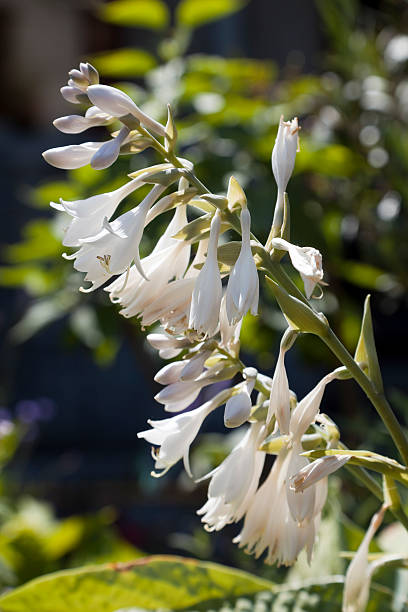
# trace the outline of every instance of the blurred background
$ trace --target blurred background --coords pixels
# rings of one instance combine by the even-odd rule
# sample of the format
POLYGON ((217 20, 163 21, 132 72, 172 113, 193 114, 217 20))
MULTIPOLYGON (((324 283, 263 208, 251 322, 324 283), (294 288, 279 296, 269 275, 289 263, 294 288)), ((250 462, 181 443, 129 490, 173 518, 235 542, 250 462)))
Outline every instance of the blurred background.
MULTIPOLYGON (((148 446, 135 435, 146 427, 146 418, 162 418, 162 408, 152 399, 157 390, 153 375, 162 365, 146 343, 138 322, 121 318, 103 290, 89 295, 77 293, 82 279, 61 256, 61 222, 49 208, 50 200, 84 198, 122 185, 124 174, 155 162, 151 151, 131 157, 123 156, 114 167, 99 172, 86 167, 66 173, 48 166, 40 155, 44 149, 107 137, 102 127, 73 137, 58 132, 51 124, 56 117, 79 112, 58 93, 70 69, 87 60, 99 69, 103 83, 116 83, 156 118, 162 119, 168 101, 176 115, 181 154, 195 163, 198 176, 216 193, 224 193, 231 173, 238 179, 247 193, 255 234, 264 241, 269 231, 276 194, 269 161, 280 115, 301 119, 301 149, 289 187, 293 243, 317 247, 323 254, 327 287, 319 304, 351 352, 356 346, 365 295, 371 293, 377 345, 387 393, 404 426, 408 415, 407 345, 408 225, 408 4, 405 0, 359 1, 245 0, 0 0, 1 158, 0 375, 0 495, 0 586, 14 585, 51 570, 93 561, 130 559, 142 553, 175 552, 224 562, 279 578, 283 573, 260 565, 235 549, 231 542, 236 526, 216 536, 203 531, 195 512, 205 501, 205 484, 194 488, 177 466, 161 481, 149 477, 152 463, 148 446)), ((353 547, 377 503, 353 482, 332 480, 335 493, 342 486, 342 507, 332 498, 323 524, 326 543, 316 555, 326 559, 327 573, 341 571, 338 549, 353 547)), ((345 382, 328 388, 323 408, 340 425, 344 442, 355 448, 370 448, 395 456, 383 427, 355 383, 345 382)), ((242 332, 242 360, 272 375, 284 321, 266 289, 259 318, 247 317, 242 332)), ((287 357, 291 388, 301 397, 336 363, 316 338, 303 337, 287 357)), ((210 418, 193 453, 193 471, 200 476, 221 460, 234 443, 236 432, 223 436, 222 415, 210 418)), ((156 237, 150 234, 141 245, 147 254, 156 237)), ((291 574, 308 572, 302 563, 291 574)))

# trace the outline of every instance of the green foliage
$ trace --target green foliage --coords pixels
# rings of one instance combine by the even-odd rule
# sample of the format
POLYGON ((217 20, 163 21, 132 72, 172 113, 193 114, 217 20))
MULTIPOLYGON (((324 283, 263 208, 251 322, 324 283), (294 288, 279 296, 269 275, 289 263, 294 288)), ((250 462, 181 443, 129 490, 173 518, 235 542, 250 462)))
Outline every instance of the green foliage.
POLYGON ((99 54, 90 58, 91 63, 100 71, 108 77, 119 78, 132 78, 142 76, 156 66, 156 60, 150 53, 142 49, 128 48, 117 49, 117 50, 99 54))
POLYGON ((114 0, 114 1, 103 4, 99 11, 99 16, 104 21, 118 25, 129 27, 142 27, 157 30, 165 28, 169 22, 169 12, 166 4, 161 0, 114 0))
MULTIPOLYGON (((338 612, 341 606, 343 578, 336 576, 285 586, 278 586, 240 571, 219 565, 174 557, 148 557, 135 562, 86 567, 57 573, 37 579, 7 594, 0 598, 0 609, 4 612, 23 612, 33 609, 39 612, 120 612, 138 610, 165 610, 237 612, 301 612, 321 611, 326 612, 338 612)), ((393 592, 382 589, 374 591, 369 608, 369 612, 379 612, 390 608, 393 592)))
POLYGON ((174 609, 188 609, 206 603, 220 607, 225 600, 234 600, 243 596, 249 596, 272 587, 270 583, 240 571, 210 563, 174 557, 148 557, 139 561, 122 564, 112 564, 71 570, 40 578, 0 598, 0 609, 4 612, 22 612, 33 608, 38 612, 113 612, 120 608, 134 606, 152 610, 159 608, 174 609))
POLYGON ((198 27, 210 22, 218 20, 238 11, 244 7, 246 3, 242 0, 206 0, 206 3, 199 0, 180 0, 176 12, 176 18, 180 25, 192 28, 198 27))

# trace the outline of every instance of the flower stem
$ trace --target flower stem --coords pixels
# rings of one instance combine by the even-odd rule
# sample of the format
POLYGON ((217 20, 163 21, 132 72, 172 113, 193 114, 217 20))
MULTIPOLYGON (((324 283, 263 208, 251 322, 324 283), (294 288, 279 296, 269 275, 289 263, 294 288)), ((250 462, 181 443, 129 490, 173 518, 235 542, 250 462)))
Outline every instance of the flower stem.
POLYGON ((361 369, 350 354, 331 329, 327 327, 327 334, 320 336, 324 342, 337 357, 342 364, 347 368, 353 377, 363 390, 377 411, 383 422, 390 434, 405 464, 408 465, 408 441, 393 411, 385 397, 382 393, 378 393, 370 380, 361 369))

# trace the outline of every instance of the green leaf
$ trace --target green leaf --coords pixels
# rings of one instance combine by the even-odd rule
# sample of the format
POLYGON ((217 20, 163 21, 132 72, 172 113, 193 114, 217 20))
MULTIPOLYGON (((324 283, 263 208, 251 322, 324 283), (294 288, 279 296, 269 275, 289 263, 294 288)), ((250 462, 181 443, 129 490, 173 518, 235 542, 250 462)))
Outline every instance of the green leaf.
POLYGON ((246 3, 242 0, 181 0, 177 7, 176 14, 176 19, 181 25, 193 28, 201 26, 206 23, 223 18, 236 12, 242 9, 246 3))
POLYGON ((6 247, 5 252, 6 258, 8 262, 17 263, 23 263, 41 259, 56 258, 61 254, 62 250, 59 239, 53 233, 51 224, 45 220, 36 220, 28 223, 23 230, 23 241, 6 247))
POLYGON ((132 27, 134 26, 148 28, 157 30, 165 28, 169 23, 169 11, 167 5, 161 0, 116 0, 102 5, 99 11, 99 17, 103 20, 118 25, 132 27))
POLYGON ((253 594, 274 588, 272 583, 243 572, 216 564, 169 556, 155 556, 127 563, 85 567, 79 569, 59 572, 38 578, 0 598, 0 611, 5 612, 26 612, 30 610, 38 612, 113 612, 121 608, 132 607, 140 607, 152 610, 159 608, 175 610, 194 608, 205 602, 204 609, 208 610, 207 601, 223 601, 253 594))
POLYGON ((379 393, 383 392, 383 384, 382 379, 375 343, 370 304, 370 295, 367 295, 364 305, 364 310, 360 334, 354 358, 357 363, 366 363, 368 370, 368 375, 370 379, 379 393))
POLYGON ((209 213, 199 217, 188 223, 172 237, 178 240, 183 240, 187 241, 194 242, 203 238, 208 235, 213 215, 209 213))
POLYGON ((142 49, 128 48, 117 49, 117 50, 99 54, 90 58, 91 63, 105 76, 117 78, 128 78, 141 76, 156 66, 156 60, 152 55, 142 49))

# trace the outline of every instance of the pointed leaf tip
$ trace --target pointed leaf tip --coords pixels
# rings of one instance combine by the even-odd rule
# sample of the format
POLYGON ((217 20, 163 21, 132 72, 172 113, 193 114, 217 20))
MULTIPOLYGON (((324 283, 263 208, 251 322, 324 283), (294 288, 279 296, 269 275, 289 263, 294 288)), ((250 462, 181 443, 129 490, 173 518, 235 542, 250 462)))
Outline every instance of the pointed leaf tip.
POLYGON ((382 379, 375 343, 370 303, 371 296, 368 294, 365 300, 360 334, 354 358, 357 363, 367 364, 368 376, 376 388, 377 392, 383 392, 383 384, 382 379))

